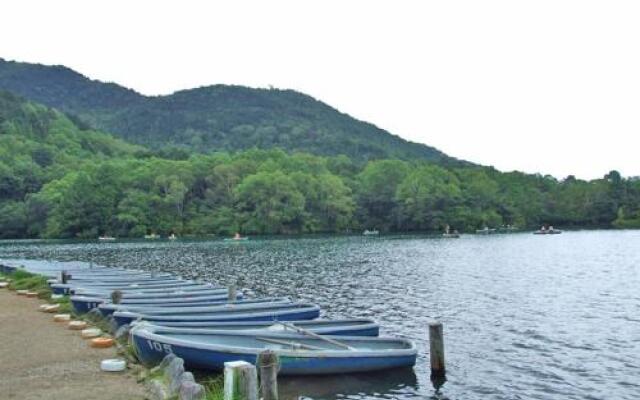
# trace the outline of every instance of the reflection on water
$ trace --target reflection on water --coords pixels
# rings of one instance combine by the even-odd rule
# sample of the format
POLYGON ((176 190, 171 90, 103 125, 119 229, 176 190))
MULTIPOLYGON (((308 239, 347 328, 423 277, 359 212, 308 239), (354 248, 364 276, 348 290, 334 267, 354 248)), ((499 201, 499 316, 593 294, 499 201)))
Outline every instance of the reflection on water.
POLYGON ((317 377, 281 377, 278 382, 281 395, 284 399, 294 399, 302 393, 306 398, 321 399, 335 398, 338 392, 337 398, 352 399, 366 399, 374 397, 381 398, 396 398, 400 396, 417 392, 417 378, 413 369, 399 369, 383 372, 317 377))
POLYGON ((527 234, 467 236, 458 240, 432 239, 417 236, 260 239, 239 243, 218 241, 161 242, 0 242, 0 257, 91 261, 102 264, 171 272, 192 278, 215 281, 225 285, 235 282, 260 296, 288 296, 317 303, 323 307, 325 317, 371 317, 381 322, 382 333, 414 339, 420 352, 415 370, 374 374, 313 378, 281 378, 280 386, 285 398, 336 399, 409 399, 418 398, 459 399, 638 399, 640 392, 640 232, 633 231, 568 232, 550 237, 527 234), (444 322, 448 380, 437 394, 429 377, 427 327, 433 317, 444 322))

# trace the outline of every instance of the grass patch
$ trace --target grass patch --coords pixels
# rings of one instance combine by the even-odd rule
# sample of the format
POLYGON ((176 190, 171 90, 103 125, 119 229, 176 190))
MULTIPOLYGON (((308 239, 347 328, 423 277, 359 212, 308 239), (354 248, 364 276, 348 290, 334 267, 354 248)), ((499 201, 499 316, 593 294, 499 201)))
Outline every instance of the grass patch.
POLYGON ((69 296, 65 296, 61 298, 55 299, 51 299, 50 295, 47 299, 50 303, 54 304, 58 304, 60 305, 59 312, 62 313, 73 314, 75 317, 75 313, 72 306, 69 296))
POLYGON ((3 274, 3 278, 10 280, 9 288, 13 290, 29 290, 38 293, 38 297, 42 299, 49 299, 52 292, 46 277, 29 273, 21 270, 18 270, 10 274, 3 274))
POLYGON ((220 374, 216 376, 206 378, 200 382, 205 388, 206 395, 205 400, 224 400, 224 376, 220 374))
POLYGON ((51 299, 52 291, 47 281, 48 278, 40 275, 34 274, 19 269, 9 274, 0 274, 2 278, 9 281, 9 288, 13 290, 27 290, 37 292, 40 299, 46 300, 53 304, 60 304, 59 313, 72 313, 72 306, 69 297, 65 296, 59 299, 51 299))

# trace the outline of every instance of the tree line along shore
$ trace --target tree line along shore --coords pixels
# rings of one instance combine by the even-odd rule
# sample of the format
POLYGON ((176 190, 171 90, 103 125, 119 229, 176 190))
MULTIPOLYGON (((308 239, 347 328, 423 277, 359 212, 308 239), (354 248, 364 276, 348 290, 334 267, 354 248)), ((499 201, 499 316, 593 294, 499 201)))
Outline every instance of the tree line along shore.
POLYGON ((613 170, 600 179, 586 181, 570 176, 560 181, 552 177, 514 172, 503 173, 492 168, 468 164, 442 165, 416 160, 379 159, 365 162, 345 156, 321 156, 276 149, 254 149, 230 153, 193 154, 180 149, 150 150, 97 131, 80 127, 68 116, 53 109, 23 100, 6 92, 0 94, 0 236, 4 238, 93 238, 104 234, 122 237, 140 237, 151 234, 167 235, 248 234, 284 234, 356 231, 366 229, 385 231, 440 231, 447 225, 462 232, 506 225, 526 228, 549 224, 559 227, 595 227, 640 228, 640 179, 623 177, 613 170))

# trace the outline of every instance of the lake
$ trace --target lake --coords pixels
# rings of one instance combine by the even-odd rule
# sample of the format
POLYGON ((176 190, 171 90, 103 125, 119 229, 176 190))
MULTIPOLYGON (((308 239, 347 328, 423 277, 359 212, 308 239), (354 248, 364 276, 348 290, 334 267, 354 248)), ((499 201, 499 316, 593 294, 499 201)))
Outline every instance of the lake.
POLYGON ((640 399, 640 231, 579 231, 541 237, 527 233, 503 235, 464 235, 459 239, 444 239, 421 236, 258 238, 244 242, 204 241, 132 241, 111 243, 50 241, 0 241, 0 258, 15 258, 92 261, 99 264, 165 271, 227 285, 234 282, 260 296, 285 296, 315 302, 323 308, 325 317, 365 317, 379 320, 383 334, 410 338, 418 344, 419 354, 416 368, 378 374, 316 378, 281 379, 280 386, 286 398, 325 399, 640 399), (429 379, 427 327, 432 318, 444 323, 447 364, 447 381, 437 393, 429 379))

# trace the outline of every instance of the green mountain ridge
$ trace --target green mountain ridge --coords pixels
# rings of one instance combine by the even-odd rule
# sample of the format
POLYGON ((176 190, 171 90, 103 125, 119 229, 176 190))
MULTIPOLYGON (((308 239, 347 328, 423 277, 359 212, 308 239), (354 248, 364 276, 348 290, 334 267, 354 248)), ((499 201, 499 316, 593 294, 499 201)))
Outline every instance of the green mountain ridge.
POLYGON ((167 96, 145 96, 116 84, 92 80, 66 67, 24 63, 0 59, 0 88, 68 113, 91 126, 153 149, 176 147, 198 152, 247 150, 256 147, 266 149, 278 147, 290 151, 300 151, 325 156, 346 155, 362 163, 372 159, 395 158, 406 160, 424 160, 444 165, 461 165, 465 163, 426 145, 407 141, 369 123, 357 120, 309 96, 292 90, 260 89, 239 86, 215 85, 179 91, 167 96))
MULTIPOLYGON (((420 158, 405 160, 394 158, 367 161, 343 155, 325 156, 275 148, 242 150, 208 153, 155 151, 90 128, 85 115, 69 114, 0 89, 0 238, 93 238, 105 233, 123 237, 140 237, 149 233, 186 235, 233 234, 286 234, 355 231, 374 228, 383 231, 440 231, 448 226, 466 233, 487 226, 515 225, 522 228, 534 228, 546 223, 559 227, 640 227, 640 178, 622 178, 615 170, 600 179, 585 182, 572 177, 559 181, 552 177, 518 172, 503 173, 492 168, 460 163, 438 165, 431 159, 420 158)), ((261 92, 268 100, 261 100, 252 89, 223 87, 181 92, 159 100, 167 124, 181 110, 200 110, 192 104, 211 102, 220 95, 220 103, 236 116, 246 112, 253 116, 266 108, 260 105, 272 100, 270 91, 261 92), (202 102, 194 101, 194 93, 203 98, 202 102)), ((93 96, 93 107, 127 102, 131 93, 113 85, 114 95, 93 96)), ((125 109, 121 114, 95 113, 102 118, 112 118, 111 124, 127 125, 125 109)), ((296 92, 276 95, 282 107, 300 98, 296 92)), ((326 119, 321 110, 336 118, 341 115, 326 106, 316 108, 318 120, 326 119)), ((58 81, 56 91, 63 99, 71 91, 58 81)), ((78 75, 62 67, 62 73, 74 78, 78 75)), ((299 112, 304 113, 311 106, 301 103, 299 112)), ((86 87, 81 81, 73 83, 71 87, 86 87)), ((31 91, 38 91, 38 84, 35 79, 31 91)))

